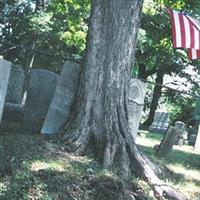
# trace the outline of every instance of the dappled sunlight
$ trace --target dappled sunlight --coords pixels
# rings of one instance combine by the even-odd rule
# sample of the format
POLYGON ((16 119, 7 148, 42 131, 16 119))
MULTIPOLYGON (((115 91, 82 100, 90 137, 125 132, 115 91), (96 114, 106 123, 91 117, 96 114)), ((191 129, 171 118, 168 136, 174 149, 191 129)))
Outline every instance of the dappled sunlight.
POLYGON ((31 171, 37 171, 41 170, 48 169, 59 171, 65 171, 66 165, 65 167, 64 163, 57 161, 59 162, 47 162, 49 163, 40 161, 36 161, 32 163, 31 166, 31 171))
POLYGON ((200 155, 200 152, 195 150, 193 146, 185 145, 181 146, 175 145, 173 148, 177 150, 186 152, 194 154, 200 155))
MULTIPOLYGON (((155 145, 160 143, 161 139, 162 135, 160 133, 160 139, 159 137, 157 138, 149 137, 150 134, 148 133, 146 134, 142 134, 136 138, 136 144, 140 145, 144 145, 148 147, 154 147, 155 145), (160 140, 158 140, 159 138, 160 140)), ((152 137, 152 134, 151 135, 152 137)))
POLYGON ((166 166, 172 171, 175 173, 179 172, 177 173, 181 175, 182 175, 186 181, 191 182, 195 180, 197 183, 198 181, 200 186, 200 171, 198 170, 189 170, 186 165, 186 168, 184 165, 180 165, 179 163, 179 165, 167 164, 166 166))
POLYGON ((193 146, 185 145, 182 146, 174 145, 172 151, 165 157, 157 157, 155 154, 154 146, 161 143, 162 138, 162 134, 152 133, 148 133, 146 134, 142 134, 138 136, 136 142, 139 148, 152 160, 162 166, 166 166, 168 170, 164 173, 164 177, 163 177, 168 184, 172 185, 183 193, 188 197, 193 200, 200 200, 200 153, 194 151, 193 146))
POLYGON ((0 180, 0 198, 1 200, 1 196, 8 190, 8 184, 4 179, 4 182, 1 182, 0 180))

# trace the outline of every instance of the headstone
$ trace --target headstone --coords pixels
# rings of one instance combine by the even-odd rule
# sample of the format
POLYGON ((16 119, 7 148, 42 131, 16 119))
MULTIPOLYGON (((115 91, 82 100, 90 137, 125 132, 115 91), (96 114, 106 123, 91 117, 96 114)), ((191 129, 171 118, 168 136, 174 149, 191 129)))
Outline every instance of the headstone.
POLYGON ((196 151, 200 151, 200 126, 199 124, 198 132, 196 136, 196 140, 195 143, 194 148, 196 151))
POLYGON ((4 106, 6 96, 8 85, 9 76, 10 76, 11 63, 4 59, 0 58, 0 122, 1 122, 4 106))
POLYGON ((152 132, 165 133, 167 130, 169 126, 169 113, 161 110, 157 110, 155 113, 154 120, 152 124, 149 128, 150 131, 152 132))
POLYGON ((23 107, 21 104, 23 92, 24 79, 25 77, 24 72, 22 68, 18 66, 16 66, 12 64, 11 67, 10 74, 7 91, 5 103, 3 113, 2 120, 15 122, 22 123, 23 119, 23 107))
POLYGON ((193 119, 196 121, 200 121, 200 97, 198 97, 197 101, 193 114, 193 119))
POLYGON ((176 122, 175 126, 170 126, 163 138, 160 144, 156 150, 157 155, 161 156, 162 157, 166 156, 172 149, 174 144, 175 144, 179 137, 183 134, 184 130, 184 123, 180 122, 176 122))
POLYGON ((48 111, 41 133, 46 134, 55 134, 58 130, 66 121, 69 114, 70 108, 73 101, 78 84, 80 71, 80 66, 69 62, 66 62, 61 73, 57 86, 48 111))
POLYGON ((24 72, 22 68, 18 66, 12 65, 11 67, 9 80, 8 85, 8 87, 6 97, 6 103, 9 103, 20 104, 22 99, 23 91, 24 78, 25 78, 24 72))
POLYGON ((184 142, 187 138, 185 135, 185 130, 186 124, 184 122, 180 121, 176 121, 174 127, 180 129, 182 129, 183 130, 180 135, 178 135, 175 143, 176 145, 180 145, 180 146, 184 144, 184 142))
POLYGON ((189 142, 188 140, 189 145, 190 145, 194 146, 196 141, 197 135, 195 134, 191 134, 189 137, 189 142))
POLYGON ((31 73, 30 81, 30 85, 28 91, 27 97, 24 109, 24 113, 23 124, 25 130, 29 130, 33 132, 40 131, 50 104, 52 98, 55 90, 58 79, 58 75, 54 73, 47 70, 39 69, 33 69, 31 73))
POLYGON ((132 78, 130 82, 129 98, 128 105, 129 124, 130 130, 133 136, 135 140, 136 138, 139 126, 140 121, 142 114, 144 104, 144 100, 147 86, 147 84, 143 82, 138 79, 134 78, 132 78))

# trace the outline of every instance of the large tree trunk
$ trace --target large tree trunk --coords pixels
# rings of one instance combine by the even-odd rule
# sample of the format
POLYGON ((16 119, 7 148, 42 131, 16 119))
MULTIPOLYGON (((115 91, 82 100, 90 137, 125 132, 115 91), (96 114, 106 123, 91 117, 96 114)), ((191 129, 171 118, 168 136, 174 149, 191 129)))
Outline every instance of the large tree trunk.
POLYGON ((149 115, 147 120, 145 121, 143 125, 146 127, 149 127, 152 123, 154 119, 155 112, 158 106, 159 99, 161 96, 162 91, 162 87, 160 85, 162 85, 163 83, 164 72, 163 71, 161 68, 163 66, 159 67, 158 71, 157 72, 156 80, 155 82, 159 84, 159 85, 155 85, 153 92, 153 97, 151 102, 149 115))
POLYGON ((64 135, 64 141, 69 149, 79 155, 83 155, 88 147, 93 147, 97 156, 102 162, 106 169, 110 169, 115 161, 120 164, 122 174, 127 175, 128 170, 132 167, 137 166, 136 171, 147 179, 154 190, 158 194, 159 198, 163 196, 165 192, 168 193, 168 187, 159 180, 151 169, 146 163, 146 159, 138 151, 128 127, 128 118, 127 107, 129 83, 131 76, 131 68, 134 62, 136 39, 138 29, 142 0, 94 0, 91 14, 86 55, 82 65, 82 70, 79 87, 76 96, 68 121, 62 131, 64 135))
MULTIPOLYGON (((73 145, 73 149, 78 153, 83 153, 91 140, 95 146, 97 151, 95 152, 102 158, 105 167, 109 168, 112 164, 117 151, 124 146, 124 137, 123 132, 128 132, 127 96, 128 94, 129 83, 131 76, 131 68, 133 64, 135 51, 136 37, 139 21, 139 17, 142 1, 138 0, 116 0, 97 0, 93 2, 92 16, 91 17, 86 56, 83 63, 80 84, 69 122, 66 126, 66 132, 65 139, 73 145)), ((125 155, 126 154, 125 149, 123 149, 125 155)))

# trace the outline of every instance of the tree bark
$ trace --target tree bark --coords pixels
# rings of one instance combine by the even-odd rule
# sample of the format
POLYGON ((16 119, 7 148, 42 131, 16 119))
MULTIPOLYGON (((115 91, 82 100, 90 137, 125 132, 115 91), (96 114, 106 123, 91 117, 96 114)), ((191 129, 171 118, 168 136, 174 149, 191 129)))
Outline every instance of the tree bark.
MULTIPOLYGON (((130 168, 137 166, 134 170, 146 178, 160 199, 166 194, 169 196, 172 190, 175 194, 179 194, 171 188, 162 183, 147 164, 145 159, 139 152, 135 144, 134 139, 129 131, 128 122, 128 113, 127 111, 129 84, 131 76, 131 68, 134 62, 136 39, 139 24, 140 14, 142 4, 142 0, 93 0, 87 44, 87 51, 82 66, 82 71, 78 90, 73 104, 71 110, 69 118, 61 132, 67 148, 76 154, 83 155, 88 147, 92 147, 95 152, 96 156, 103 164, 106 169, 111 169, 114 162, 119 163, 122 175, 126 176, 130 168)), ((181 195, 181 200, 185 199, 181 195)))
POLYGON ((159 84, 159 85, 155 85, 153 92, 153 97, 151 102, 149 115, 147 120, 144 122, 143 126, 145 127, 149 127, 152 123, 154 119, 155 112, 158 106, 158 103, 160 96, 161 98, 162 88, 163 87, 159 86, 163 84, 163 81, 164 73, 161 68, 160 66, 157 73, 156 81, 155 82, 159 84))
POLYGON ((138 70, 138 78, 145 79, 143 80, 147 80, 148 74, 147 73, 146 66, 144 64, 140 64, 138 70))
POLYGON ((90 141, 95 145, 97 154, 102 160, 106 168, 109 168, 112 164, 117 152, 120 148, 126 158, 126 153, 124 146, 123 131, 128 131, 128 119, 127 106, 129 82, 131 77, 131 68, 134 61, 136 38, 139 22, 139 18, 142 2, 141 0, 116 0, 97 0, 93 2, 93 6, 90 23, 90 28, 88 36, 87 50, 85 58, 83 62, 80 84, 70 117, 65 129, 67 133, 64 138, 69 143, 73 144, 73 149, 76 153, 83 154, 90 141))

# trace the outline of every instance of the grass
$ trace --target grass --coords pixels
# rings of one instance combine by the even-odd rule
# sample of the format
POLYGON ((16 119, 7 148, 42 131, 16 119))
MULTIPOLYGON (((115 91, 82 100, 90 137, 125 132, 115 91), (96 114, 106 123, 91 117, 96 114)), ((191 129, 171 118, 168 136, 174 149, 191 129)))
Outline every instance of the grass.
POLYGON ((194 200, 200 200, 200 153, 194 151, 192 146, 185 145, 181 146, 174 146, 172 151, 164 158, 156 157, 154 153, 154 148, 153 150, 154 145, 159 144, 162 139, 162 135, 154 133, 149 133, 145 134, 142 134, 138 137, 136 142, 139 146, 142 151, 152 160, 157 163, 161 166, 167 166, 167 171, 162 178, 186 195, 189 199, 194 200))
MULTIPOLYGON (((127 181, 122 180, 113 172, 104 170, 99 163, 89 156, 79 157, 73 155, 65 152, 61 143, 56 138, 48 137, 37 134, 32 135, 23 133, 16 133, 12 132, 4 132, 0 133, 0 200, 95 200, 126 200, 124 191, 128 190, 132 192, 136 200, 155 200, 149 186, 143 181, 131 175, 127 181)), ((188 146, 176 147, 166 158, 157 158, 154 154, 153 146, 161 141, 162 135, 150 133, 148 134, 143 134, 136 139, 140 149, 146 153, 148 157, 163 166, 167 166, 167 170, 162 178, 166 180, 169 184, 173 185, 184 193, 192 200, 200 200, 200 155, 194 152, 192 147, 188 146)))
POLYGON ((0 133, 0 199, 3 200, 95 200, 126 200, 125 191, 128 190, 132 192, 137 200, 153 200, 152 194, 150 189, 145 182, 132 176, 126 181, 121 180, 114 172, 106 171, 93 159, 87 156, 79 157, 73 155, 65 152, 61 143, 55 138, 43 137, 45 136, 34 134, 34 135, 9 132, 10 133, 0 133))

